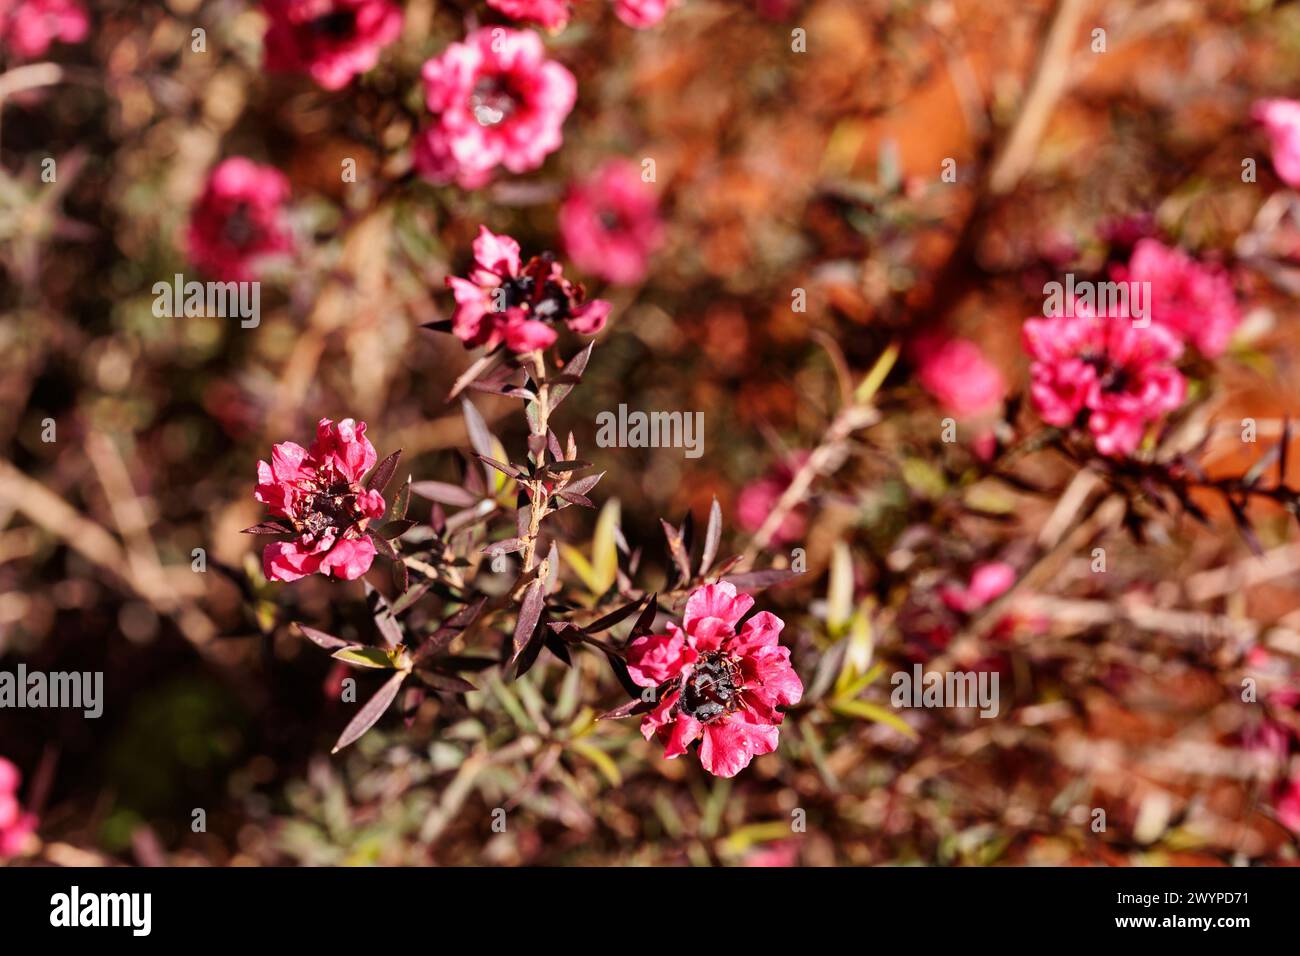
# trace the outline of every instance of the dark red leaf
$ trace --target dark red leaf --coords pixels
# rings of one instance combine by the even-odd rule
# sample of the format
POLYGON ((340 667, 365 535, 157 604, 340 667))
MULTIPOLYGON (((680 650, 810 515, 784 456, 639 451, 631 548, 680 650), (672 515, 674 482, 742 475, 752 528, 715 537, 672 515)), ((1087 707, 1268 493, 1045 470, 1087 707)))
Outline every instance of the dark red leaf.
POLYGON ((395 470, 401 455, 401 448, 378 463, 366 483, 367 489, 377 491, 382 495, 395 470))
POLYGON ((332 750, 335 754, 359 738, 374 725, 389 707, 399 691, 406 676, 405 672, 399 671, 391 676, 376 694, 366 703, 345 728, 332 750))

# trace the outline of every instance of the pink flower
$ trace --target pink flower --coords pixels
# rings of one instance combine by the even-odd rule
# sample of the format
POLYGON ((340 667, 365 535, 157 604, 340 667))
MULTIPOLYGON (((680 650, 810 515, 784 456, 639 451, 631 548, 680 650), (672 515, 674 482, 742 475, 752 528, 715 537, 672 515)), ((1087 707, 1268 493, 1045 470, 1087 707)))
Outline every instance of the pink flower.
POLYGON ((37 819, 33 814, 23 812, 17 796, 21 775, 16 766, 4 757, 0 757, 0 860, 13 856, 20 852, 25 844, 29 835, 36 829, 37 819))
POLYGON ((380 491, 362 487, 360 478, 376 464, 376 449, 365 436, 366 425, 347 418, 336 424, 329 419, 319 420, 316 439, 309 450, 291 442, 274 445, 271 463, 259 460, 256 499, 267 505, 273 523, 282 527, 293 538, 267 544, 263 554, 263 570, 269 581, 292 581, 316 572, 344 580, 357 579, 369 569, 377 550, 365 531, 370 522, 383 517, 387 506, 380 491))
POLYGON ((1231 281, 1222 270, 1199 263, 1180 249, 1168 247, 1153 238, 1143 238, 1136 243, 1127 270, 1117 270, 1116 277, 1122 281, 1150 283, 1150 320, 1168 327, 1209 358, 1222 354, 1241 319, 1231 281))
POLYGON ((1186 380, 1172 364, 1182 353, 1181 341, 1166 326, 1155 324, 1138 329, 1127 316, 1096 316, 1076 302, 1067 316, 1026 320, 1023 329, 1024 346, 1032 361, 1030 395, 1041 418, 1049 424, 1064 427, 1087 427, 1101 455, 1127 456, 1139 446, 1147 423, 1180 406, 1186 393, 1186 380))
POLYGON ((292 237, 283 221, 283 208, 289 196, 289 181, 277 169, 257 164, 243 157, 232 157, 222 162, 212 171, 203 192, 192 211, 186 237, 189 258, 209 275, 227 281, 244 281, 254 277, 258 260, 270 255, 290 250, 293 245, 292 237))
POLYGON ((525 352, 548 347, 556 340, 556 332, 549 323, 562 320, 574 333, 594 335, 604 327, 611 305, 602 299, 586 301, 583 287, 564 278, 562 267, 547 254, 536 256, 521 266, 519 243, 508 236, 497 236, 483 225, 473 245, 475 265, 468 278, 447 277, 457 303, 450 330, 469 347, 485 345, 492 349, 503 342, 514 352, 525 352))
POLYGON ((655 192, 641 179, 637 166, 629 162, 614 160, 605 164, 590 179, 574 185, 559 210, 558 223, 566 252, 579 268, 613 283, 633 285, 646 276, 650 256, 662 240, 662 229, 655 192))
POLYGON ((794 840, 784 840, 761 846, 753 850, 744 857, 743 865, 747 867, 775 868, 780 867, 793 867, 798 863, 799 843, 794 840))
POLYGON ((978 346, 967 340, 930 334, 916 339, 912 346, 919 382, 947 410, 962 417, 975 416, 991 411, 1001 403, 1006 391, 1006 385, 1000 372, 984 356, 978 346))
POLYGON ((427 107, 435 116, 433 124, 416 139, 414 162, 419 172, 435 183, 457 182, 462 188, 475 189, 487 183, 498 165, 516 174, 536 169, 562 143, 562 126, 576 100, 576 83, 571 73, 560 64, 545 59, 543 43, 537 33, 494 27, 476 30, 462 43, 452 43, 440 56, 427 61, 423 68, 427 107))
POLYGON ((640 29, 654 26, 664 18, 670 4, 670 0, 614 0, 614 13, 625 24, 631 27, 640 29))
POLYGON ((488 6, 501 12, 514 19, 536 23, 549 30, 560 30, 567 24, 571 13, 571 6, 568 0, 487 0, 488 6))
POLYGON ((658 688, 657 705, 644 719, 640 729, 647 740, 656 735, 666 745, 664 757, 680 757, 697 738, 701 763, 709 773, 729 778, 748 766, 753 757, 775 751, 784 715, 776 707, 797 705, 803 694, 803 684, 789 663, 789 650, 777 642, 784 622, 767 611, 755 615, 737 632, 737 624, 754 604, 752 596, 737 593, 733 584, 724 582, 700 587, 689 596, 682 625, 668 624, 668 634, 640 636, 628 646, 628 671, 639 686, 658 688))
POLYGON ((963 587, 948 586, 941 589, 940 594, 945 604, 954 610, 969 614, 987 605, 1007 591, 1014 584, 1016 577, 1015 568, 1004 562, 989 562, 978 565, 973 570, 969 586, 963 587))
MULTIPOLYGON (((809 456, 808 451, 796 451, 788 456, 786 460, 775 464, 767 473, 745 485, 739 493, 736 504, 736 519, 739 526, 751 534, 756 533, 760 528, 794 478, 795 474, 809 456)), ((805 532, 807 524, 806 509, 798 507, 788 513, 772 536, 771 541, 774 545, 786 544, 800 539, 805 532)))
POLYGON ((1263 124, 1270 139, 1274 169, 1281 180, 1291 187, 1300 187, 1300 101, 1283 99, 1266 99, 1255 102, 1251 112, 1252 118, 1263 124))
POLYGON ((89 31, 89 18, 79 0, 0 0, 0 44, 19 58, 27 59, 42 56, 54 42, 77 43, 85 39, 89 31))
POLYGON ((381 49, 394 41, 400 33, 403 19, 401 8, 389 0, 264 0, 263 7, 270 21, 264 40, 266 66, 269 71, 307 73, 319 85, 330 90, 341 89, 356 76, 373 68, 377 63, 381 49))
POLYGON ((1275 808, 1279 821, 1293 832, 1300 833, 1300 774, 1279 786, 1275 802, 1275 808))

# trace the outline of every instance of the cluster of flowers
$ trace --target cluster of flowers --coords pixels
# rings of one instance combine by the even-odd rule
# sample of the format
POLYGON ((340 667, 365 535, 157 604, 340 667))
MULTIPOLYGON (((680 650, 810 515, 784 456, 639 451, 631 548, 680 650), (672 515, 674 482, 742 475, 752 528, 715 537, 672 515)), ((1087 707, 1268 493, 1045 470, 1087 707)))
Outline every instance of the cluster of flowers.
MULTIPOLYGON (((804 689, 790 662, 790 652, 777 640, 785 622, 768 611, 748 616, 755 600, 726 581, 697 588, 688 597, 681 625, 669 622, 666 634, 647 634, 632 641, 627 648, 627 673, 636 685, 654 690, 654 704, 640 727, 647 740, 657 736, 665 745, 664 757, 683 756, 698 739, 701 764, 708 772, 730 778, 745 768, 753 758, 775 750, 783 715, 777 708, 796 705, 804 689)), ((385 515, 387 505, 381 492, 362 483, 365 475, 376 465, 377 453, 365 434, 367 425, 349 420, 319 422, 316 440, 308 450, 290 441, 275 445, 270 462, 259 462, 255 498, 268 506, 269 521, 251 530, 285 537, 265 546, 262 565, 268 580, 289 582, 314 573, 345 580, 357 579, 369 570, 377 554, 368 526, 385 515)))
POLYGON ((13 856, 21 851, 31 833, 36 829, 37 820, 34 815, 23 811, 17 795, 22 776, 16 766, 4 757, 0 757, 0 859, 13 856))
MULTIPOLYGON (((1149 424, 1181 406, 1188 385, 1177 364, 1189 346, 1208 359, 1222 356, 1242 318, 1230 277, 1221 269, 1150 237, 1138 238, 1127 263, 1112 270, 1113 281, 1150 284, 1150 326, 1135 325, 1131 315, 1107 313, 1077 302, 1061 316, 1027 319, 1022 340, 1030 361, 1030 395, 1039 416, 1050 425, 1076 428, 1090 435, 1099 454, 1126 457, 1139 447, 1149 424)), ((972 341, 929 333, 911 343, 919 383, 953 414, 974 418, 995 410, 1008 392, 1004 377, 972 341)), ((1269 135, 1274 170, 1285 184, 1300 188, 1300 101, 1273 99, 1257 102, 1251 113, 1269 135)))
MULTIPOLYGON (((1113 269, 1113 280, 1150 289, 1148 325, 1116 309, 1100 310, 1085 302, 1073 302, 1063 315, 1026 319, 1023 329, 1023 346, 1030 359, 1030 397, 1039 416, 1050 425, 1076 428, 1090 435, 1099 454, 1125 457, 1139 448, 1148 424, 1181 406, 1188 384, 1176 364, 1189 345, 1209 359, 1223 354, 1242 317, 1229 276, 1219 267, 1196 260, 1187 253, 1150 237, 1138 240, 1126 265, 1113 269)), ((1008 391, 1004 377, 972 341, 930 334, 911 343, 919 383, 948 410, 959 416, 976 417, 997 409, 1008 391)))
POLYGON ((78 43, 87 38, 89 31, 89 18, 80 0, 0 0, 0 48, 21 60, 43 56, 55 42, 78 43))
MULTIPOLYGON (((455 183, 466 190, 488 184, 498 167, 517 174, 535 169, 562 144, 562 127, 576 100, 576 79, 563 65, 548 59, 540 36, 531 31, 485 26, 426 62, 422 71, 426 103, 433 119, 414 145, 414 164, 421 174, 435 183, 455 183)), ((402 28, 402 10, 390 0, 265 0, 264 8, 270 22, 265 38, 266 64, 271 71, 305 73, 325 89, 337 90, 376 65, 382 49, 398 38, 402 28)), ((556 0, 491 0, 491 6, 510 16, 556 30, 568 23, 570 4, 556 0)), ((615 0, 616 14, 629 25, 648 28, 661 20, 667 11, 666 0, 615 0)))

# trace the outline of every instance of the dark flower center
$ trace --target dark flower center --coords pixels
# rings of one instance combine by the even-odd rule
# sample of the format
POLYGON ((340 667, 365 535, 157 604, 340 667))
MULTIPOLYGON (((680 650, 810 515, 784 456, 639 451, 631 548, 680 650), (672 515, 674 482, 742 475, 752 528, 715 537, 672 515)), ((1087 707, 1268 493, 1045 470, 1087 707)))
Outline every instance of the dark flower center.
POLYGON ((1082 361, 1094 368, 1097 374, 1099 383, 1103 392, 1111 394, 1123 393, 1127 390, 1132 380, 1129 370, 1123 366, 1114 364, 1108 356, 1087 354, 1082 357, 1082 361))
POLYGON ((252 217, 249 205, 241 201, 226 219, 222 228, 222 234, 227 242, 239 249, 243 249, 249 246, 258 235, 259 229, 252 217))
POLYGON ((573 303, 571 292, 562 285, 548 278, 542 279, 539 286, 538 277, 549 275, 551 261, 548 254, 531 259, 519 275, 505 278, 502 283, 501 311, 519 307, 527 311, 530 318, 546 321, 559 321, 567 318, 571 315, 573 303))
POLYGON ((349 39, 356 31, 355 12, 351 10, 338 10, 313 19, 308 23, 308 30, 314 35, 333 40, 349 39))
POLYGON ((341 537, 357 520, 361 513, 357 501, 358 491, 346 482, 337 482, 321 491, 308 493, 301 501, 303 515, 299 521, 301 531, 315 538, 331 528, 336 531, 336 536, 341 537))
POLYGON ((739 671, 737 665, 725 654, 716 651, 707 653, 697 662, 689 677, 683 680, 679 705, 682 712, 704 724, 735 709, 739 704, 738 693, 739 671))
POLYGON ((517 107, 517 100, 502 77, 483 77, 476 84, 470 96, 469 103, 471 111, 479 124, 484 127, 492 127, 502 123, 514 113, 517 107))

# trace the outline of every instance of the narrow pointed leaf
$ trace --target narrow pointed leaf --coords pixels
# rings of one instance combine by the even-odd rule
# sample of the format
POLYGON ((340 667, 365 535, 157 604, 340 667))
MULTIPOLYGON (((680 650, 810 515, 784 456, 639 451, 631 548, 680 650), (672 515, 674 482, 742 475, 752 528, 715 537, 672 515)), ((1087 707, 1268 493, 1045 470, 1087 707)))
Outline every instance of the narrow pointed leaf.
POLYGON ((398 672, 393 675, 369 701, 363 706, 345 728, 332 750, 335 753, 357 740, 372 727, 387 710, 399 691, 406 676, 406 672, 398 672))
POLYGON ((295 622, 294 624, 305 637, 324 649, 332 651, 344 647, 353 646, 351 642, 346 641, 332 634, 295 622))
POLYGON ((395 470, 402 452, 399 448, 376 465, 366 484, 367 489, 383 493, 395 470))

